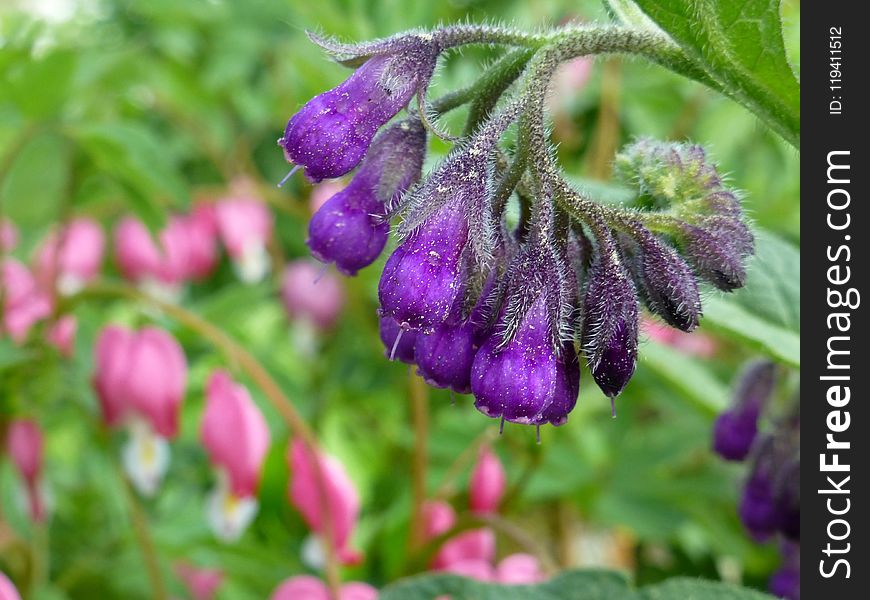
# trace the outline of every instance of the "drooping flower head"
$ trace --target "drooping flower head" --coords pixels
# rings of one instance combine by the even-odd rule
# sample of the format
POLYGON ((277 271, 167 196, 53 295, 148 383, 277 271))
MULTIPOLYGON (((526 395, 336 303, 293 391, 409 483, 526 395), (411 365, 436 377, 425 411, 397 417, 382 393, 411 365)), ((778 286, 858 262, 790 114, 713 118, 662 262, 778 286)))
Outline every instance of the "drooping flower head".
POLYGON ((379 333, 381 341, 385 349, 385 356, 391 360, 397 360, 412 365, 415 361, 415 349, 418 332, 404 329, 390 316, 379 315, 379 333))
POLYGON ((206 406, 200 430, 201 439, 212 464, 220 470, 219 483, 209 499, 209 520, 217 536, 226 541, 234 541, 239 537, 255 515, 258 507, 256 496, 263 462, 270 444, 269 430, 264 418, 245 387, 234 382, 226 372, 218 370, 209 377, 206 389, 206 406))
MULTIPOLYGON (((327 510, 331 523, 331 542, 343 564, 356 564, 363 558, 358 551, 350 547, 350 539, 359 517, 360 503, 358 494, 342 464, 332 457, 325 455, 314 456, 303 441, 295 438, 290 446, 288 460, 291 470, 289 493, 290 502, 298 509, 308 526, 317 537, 313 543, 315 547, 323 543, 323 537, 327 535, 326 516, 327 510), (318 466, 324 481, 318 481, 318 466)), ((311 551, 309 555, 323 553, 311 551)))
MULTIPOLYGON (((439 48, 432 38, 423 34, 410 34, 369 46, 368 52, 359 53, 353 46, 338 49, 338 53, 349 57, 357 62, 364 61, 351 77, 335 88, 317 96, 304 105, 288 122, 283 135, 277 142, 283 149, 287 161, 304 167, 306 176, 313 181, 338 177, 349 172, 362 160, 378 130, 407 105, 414 95, 424 91, 434 70, 439 48)), ((337 49, 327 41, 312 38, 329 50, 337 49)))
POLYGON ((122 454, 124 465, 132 482, 145 495, 154 495, 168 466, 169 456, 168 440, 177 434, 180 407, 186 386, 187 364, 183 351, 177 341, 166 331, 148 326, 135 332, 113 324, 104 328, 98 336, 94 352, 95 369, 93 382, 106 425, 113 428, 128 424, 131 437, 122 454))
POLYGON ((229 254, 239 277, 244 283, 254 283, 262 280, 269 270, 271 262, 267 248, 267 244, 272 235, 273 225, 273 217, 267 205, 257 196, 249 182, 238 181, 233 184, 230 196, 217 202, 214 207, 215 220, 220 237, 229 254))
POLYGON ((372 263, 380 254, 386 244, 389 232, 389 222, 386 218, 387 208, 397 202, 399 198, 420 177, 427 136, 419 119, 406 119, 385 130, 373 142, 369 153, 349 185, 330 198, 314 215, 309 224, 309 236, 307 243, 316 258, 324 262, 334 262, 339 270, 347 275, 355 275, 358 270, 372 263))
POLYGON ((473 231, 470 249, 479 264, 488 262, 495 247, 495 230, 490 204, 494 175, 491 168, 492 155, 501 136, 515 118, 519 107, 511 105, 492 117, 463 145, 452 152, 428 177, 424 183, 413 190, 406 201, 408 208, 399 232, 404 239, 387 261, 380 280, 378 292, 383 314, 392 316, 403 329, 419 330, 427 333, 446 319, 463 287, 461 278, 463 253, 469 240, 469 231, 473 231))
POLYGON ((773 392, 776 379, 776 366, 771 362, 763 360, 751 363, 743 371, 734 394, 732 406, 717 417, 714 429, 713 446, 715 451, 726 460, 741 461, 748 455, 758 433, 758 422, 762 411, 773 392))
POLYGON ((184 283, 193 277, 194 271, 191 267, 191 254, 188 221, 184 216, 172 215, 163 229, 158 232, 156 242, 147 228, 140 220, 130 216, 124 217, 116 226, 114 232, 115 258, 119 269, 124 277, 161 298, 177 298, 184 283))
POLYGON ((68 295, 76 292, 99 274, 105 245, 105 236, 99 224, 91 219, 80 217, 67 222, 59 231, 52 232, 37 249, 34 262, 34 271, 39 282, 44 288, 49 290, 56 286, 60 293, 68 295))
POLYGON ((30 516, 33 521, 43 521, 46 516, 45 503, 41 486, 41 481, 43 466, 43 435, 37 423, 30 419, 15 419, 8 425, 6 444, 8 453, 13 464, 19 472, 24 482, 30 516))

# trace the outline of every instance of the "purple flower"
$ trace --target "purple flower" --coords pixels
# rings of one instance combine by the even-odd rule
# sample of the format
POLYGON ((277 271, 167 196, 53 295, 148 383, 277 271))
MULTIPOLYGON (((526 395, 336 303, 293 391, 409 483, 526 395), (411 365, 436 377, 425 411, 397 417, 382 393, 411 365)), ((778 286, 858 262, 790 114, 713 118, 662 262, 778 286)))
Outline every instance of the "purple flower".
POLYGON ((773 392, 775 382, 776 368, 774 364, 768 361, 757 361, 749 365, 742 374, 734 395, 733 406, 719 416, 714 426, 714 450, 725 459, 737 461, 743 460, 748 454, 757 435, 758 429, 758 420, 762 410, 773 392))
POLYGON ((402 329, 394 319, 388 316, 381 315, 379 321, 379 331, 381 340, 385 347, 385 355, 392 360, 398 360, 410 364, 414 364, 414 354, 417 332, 402 329))
POLYGON ((405 120, 391 127, 379 135, 372 144, 372 150, 348 186, 330 198, 315 214, 310 221, 308 245, 314 257, 324 262, 334 262, 340 271, 351 276, 378 258, 386 243, 389 232, 389 221, 385 218, 386 208, 405 192, 409 186, 419 178, 425 149, 426 135, 419 120, 405 120))
POLYGON ((474 340, 475 336, 475 327, 470 321, 460 322, 448 322, 444 321, 431 334, 418 334, 415 349, 415 357, 419 373, 427 383, 435 387, 448 388, 458 393, 468 393, 472 390, 470 381, 472 364, 477 350, 474 340))
POLYGON ((638 311, 636 292, 634 286, 627 276, 615 250, 612 238, 599 235, 598 255, 589 273, 589 281, 584 298, 583 325, 583 349, 594 379, 602 391, 612 399, 619 395, 633 375, 637 359, 638 311))
POLYGON ((783 558, 781 566, 773 575, 769 581, 768 587, 770 592, 777 597, 789 600, 800 600, 800 548, 799 544, 791 542, 784 542, 781 550, 783 558))
POLYGON ((366 153, 376 132, 403 108, 415 94, 425 89, 434 69, 438 51, 436 46, 420 36, 408 36, 387 45, 378 53, 368 58, 352 76, 335 88, 313 98, 289 120, 283 136, 278 142, 289 162, 304 166, 306 175, 313 181, 338 177, 347 173, 357 165, 366 153))
POLYGON ((579 392, 580 374, 579 361, 572 341, 562 345, 561 355, 557 361, 556 382, 552 402, 533 420, 533 424, 540 425, 549 423, 555 426, 559 426, 567 422, 568 415, 575 407, 579 392))
POLYGON ((445 320, 461 288, 461 255, 468 238, 468 224, 461 205, 449 204, 444 206, 397 248, 387 261, 381 276, 378 290, 382 311, 393 318, 404 328, 431 332, 435 326, 445 320))
POLYGON ((724 291, 732 291, 744 285, 746 277, 744 262, 753 251, 754 244, 753 237, 747 226, 740 220, 723 216, 702 218, 695 224, 684 224, 681 229, 679 240, 682 245, 684 254, 699 276, 724 291))

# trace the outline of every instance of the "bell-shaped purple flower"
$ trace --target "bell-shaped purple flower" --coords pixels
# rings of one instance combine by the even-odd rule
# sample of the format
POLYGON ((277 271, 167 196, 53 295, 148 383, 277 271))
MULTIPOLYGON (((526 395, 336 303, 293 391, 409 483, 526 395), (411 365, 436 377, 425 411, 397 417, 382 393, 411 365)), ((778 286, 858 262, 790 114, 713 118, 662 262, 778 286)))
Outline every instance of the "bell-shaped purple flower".
POLYGON ((776 475, 775 442, 772 436, 768 436, 762 442, 744 489, 739 508, 740 519, 753 538, 758 541, 763 541, 769 538, 779 529, 781 522, 781 514, 778 508, 775 496, 775 479, 776 475))
POLYGON ((309 224, 309 236, 307 243, 314 257, 324 262, 334 262, 339 271, 351 276, 377 259, 387 242, 390 227, 385 208, 393 203, 419 178, 425 151, 426 134, 419 120, 408 119, 390 127, 376 138, 369 153, 349 185, 330 198, 314 215, 309 224))
POLYGON ((760 414, 773 392, 775 382, 776 368, 774 364, 768 361, 757 361, 749 365, 742 374, 735 393, 732 407, 725 411, 718 417, 714 427, 713 446, 715 451, 726 460, 741 461, 747 456, 758 433, 758 422, 760 414))
POLYGON ((800 545, 793 542, 786 542, 782 544, 782 563, 780 567, 773 575, 769 581, 768 586, 770 592, 778 598, 782 598, 786 600, 800 600, 800 545))
POLYGON ((385 348, 385 355, 391 360, 397 360, 409 364, 413 364, 415 359, 414 355, 417 336, 417 332, 403 329, 399 325, 392 317, 381 315, 379 321, 379 332, 381 340, 385 348))
POLYGON ((461 288, 461 256, 468 237, 468 224, 462 205, 452 203, 444 206, 429 219, 393 252, 387 261, 381 276, 378 293, 383 313, 392 317, 404 328, 428 332, 445 320, 461 288))
POLYGON ((506 345, 504 332, 497 331, 483 344, 474 359, 471 375, 471 386, 477 409, 487 416, 524 424, 532 424, 552 404, 557 385, 557 357, 553 344, 553 336, 545 294, 541 294, 521 320, 512 339, 506 345))
POLYGON ((612 238, 601 235, 599 241, 598 255, 591 269, 583 303, 583 322, 582 331, 583 349, 594 379, 602 391, 612 399, 619 395, 627 384, 634 372, 637 360, 638 314, 637 296, 634 286, 628 277, 615 250, 612 238))
POLYGON ((579 393, 580 375, 579 361, 574 346, 573 342, 563 343, 561 355, 557 360, 556 383, 551 403, 533 420, 533 424, 540 425, 547 423, 555 426, 559 426, 567 422, 568 415, 575 407, 579 393))
POLYGON ((412 97, 426 87, 434 69, 438 51, 436 45, 418 36, 410 36, 394 42, 366 60, 352 76, 336 87, 312 99, 289 120, 282 138, 278 140, 288 161, 304 167, 306 176, 313 181, 338 177, 347 173, 357 165, 366 153, 377 131, 409 103, 412 97))
POLYGON ((458 393, 469 393, 471 389, 471 370, 477 348, 474 342, 475 334, 475 326, 469 321, 451 322, 445 321, 429 334, 418 334, 415 348, 415 359, 418 366, 418 372, 429 385, 441 388, 448 388, 458 393))

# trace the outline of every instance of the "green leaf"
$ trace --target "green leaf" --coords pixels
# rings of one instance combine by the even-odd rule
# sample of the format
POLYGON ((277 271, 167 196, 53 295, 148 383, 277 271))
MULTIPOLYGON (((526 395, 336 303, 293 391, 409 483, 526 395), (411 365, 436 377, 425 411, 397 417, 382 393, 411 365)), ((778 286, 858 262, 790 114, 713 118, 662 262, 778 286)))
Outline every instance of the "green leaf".
POLYGON ((719 89, 748 108, 798 149, 800 145, 800 86, 787 60, 782 33, 779 0, 747 0, 739 2, 708 0, 635 0, 642 10, 680 45, 688 57, 707 73, 719 85, 719 89))
POLYGON ((52 133, 43 133, 35 136, 27 141, 21 151, 14 158, 7 176, 0 186, 0 205, 6 216, 17 223, 19 227, 37 229, 45 226, 47 220, 59 214, 69 176, 70 156, 69 145, 65 139, 52 133))
POLYGON ((748 266, 747 286, 727 296, 719 294, 707 297, 703 303, 704 311, 703 326, 735 340, 790 366, 800 368, 800 254, 797 248, 767 232, 756 231, 756 254, 748 266))
POLYGON ((681 396, 699 408, 705 415, 716 415, 728 405, 729 391, 704 365, 694 358, 665 345, 650 341, 642 346, 639 357, 641 367, 653 370, 676 390, 681 391, 681 396))
POLYGON ((165 209, 159 200, 169 200, 176 205, 185 205, 188 200, 187 187, 176 166, 168 155, 164 146, 151 129, 133 122, 108 124, 100 124, 78 128, 73 133, 98 167, 112 174, 128 191, 134 209, 139 217, 152 229, 160 225, 165 217, 165 209))
POLYGON ((380 600, 431 600, 441 595, 448 594, 452 600, 761 600, 772 598, 766 594, 721 583, 700 580, 678 579, 669 581, 637 591, 632 589, 624 576, 615 572, 596 570, 576 570, 562 572, 546 582, 535 585, 500 585, 481 582, 452 575, 436 574, 427 574, 404 579, 384 588, 379 595, 380 600))

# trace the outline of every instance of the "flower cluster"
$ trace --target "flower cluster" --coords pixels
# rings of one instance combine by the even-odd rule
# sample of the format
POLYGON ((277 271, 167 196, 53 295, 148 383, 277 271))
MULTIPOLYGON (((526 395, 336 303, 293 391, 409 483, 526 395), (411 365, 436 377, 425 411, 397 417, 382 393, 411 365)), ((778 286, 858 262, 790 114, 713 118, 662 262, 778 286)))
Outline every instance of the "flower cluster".
POLYGON ((800 486, 800 419, 798 398, 793 398, 787 414, 782 418, 776 419, 770 430, 760 430, 760 422, 774 394, 777 381, 777 369, 771 362, 757 361, 748 365, 740 377, 731 407, 720 415, 715 423, 713 445, 716 452, 725 459, 735 461, 749 460, 749 474, 745 484, 739 509, 740 519, 755 541, 765 541, 777 535, 783 539, 783 565, 770 582, 771 590, 781 596, 794 600, 799 599, 800 486))
POLYGON ((359 165, 351 183, 323 203, 310 221, 308 244, 314 256, 349 275, 374 262, 385 247, 392 217, 402 216, 396 232, 399 244, 387 259, 379 282, 380 332, 390 358, 417 365, 420 375, 431 385, 474 395, 476 408, 489 417, 522 424, 563 424, 578 400, 580 371, 579 347, 597 385, 612 401, 625 387, 636 369, 640 303, 677 330, 693 331, 701 319, 700 279, 728 292, 743 285, 753 242, 736 193, 728 188, 700 146, 638 139, 615 158, 617 173, 635 190, 635 206, 619 208, 597 203, 571 187, 561 176, 546 143, 542 102, 558 64, 574 59, 579 52, 568 47, 560 54, 506 54, 476 85, 425 105, 425 91, 440 52, 454 45, 475 41, 470 30, 446 27, 429 33, 413 32, 367 44, 343 45, 316 38, 316 42, 356 70, 343 84, 310 100, 290 119, 279 143, 288 161, 303 169, 312 182, 345 175, 359 165), (465 134, 425 177, 420 178, 428 129, 445 138, 427 119, 466 102, 473 103, 465 134), (388 125, 416 93, 420 106, 388 125), (518 133, 512 153, 504 142, 513 126, 518 133), (519 205, 519 222, 509 216, 512 201, 519 205))

